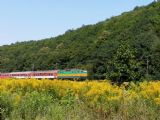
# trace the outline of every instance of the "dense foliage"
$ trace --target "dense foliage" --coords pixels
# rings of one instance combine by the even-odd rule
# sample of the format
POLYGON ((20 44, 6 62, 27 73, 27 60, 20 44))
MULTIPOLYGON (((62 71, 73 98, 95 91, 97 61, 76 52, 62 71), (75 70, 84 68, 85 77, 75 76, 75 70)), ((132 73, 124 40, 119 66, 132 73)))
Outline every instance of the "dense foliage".
POLYGON ((108 77, 107 71, 110 71, 110 61, 114 60, 117 52, 118 47, 121 45, 122 41, 127 41, 127 44, 136 51, 134 61, 138 61, 141 63, 140 68, 141 77, 151 79, 160 79, 160 16, 160 2, 155 3, 155 2, 145 7, 136 7, 133 11, 124 13, 122 15, 105 20, 94 25, 85 25, 75 30, 69 30, 63 35, 58 36, 54 38, 50 38, 39 41, 34 41, 17 43, 0 47, 0 71, 3 72, 17 71, 38 70, 58 69, 73 68, 80 68, 87 69, 90 75, 90 79, 94 78, 98 79, 102 79, 108 77))
POLYGON ((0 79, 0 115, 1 120, 5 119, 10 120, 49 120, 70 120, 74 119, 79 120, 115 120, 119 119, 128 120, 159 120, 160 118, 159 113, 160 115, 160 81, 150 82, 143 82, 136 84, 132 82, 128 83, 123 83, 121 86, 113 85, 108 81, 87 81, 81 82, 71 81, 63 80, 65 81, 55 80, 45 80, 23 79, 19 80, 13 79, 0 79))
POLYGON ((111 63, 108 66, 107 70, 108 70, 107 74, 109 79, 115 82, 123 83, 121 82, 125 81, 128 82, 133 80, 140 81, 141 79, 142 73, 141 75, 140 68, 141 64, 140 62, 136 60, 135 54, 135 50, 129 46, 125 41, 125 43, 123 42, 118 48, 116 53, 113 57, 109 63, 111 63))

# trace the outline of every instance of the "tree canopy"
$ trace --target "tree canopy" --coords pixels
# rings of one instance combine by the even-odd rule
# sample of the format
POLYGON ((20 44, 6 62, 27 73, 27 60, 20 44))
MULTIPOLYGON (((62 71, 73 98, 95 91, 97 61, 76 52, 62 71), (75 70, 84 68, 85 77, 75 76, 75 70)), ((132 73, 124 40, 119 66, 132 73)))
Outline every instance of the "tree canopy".
POLYGON ((107 71, 108 78, 115 82, 123 83, 125 81, 129 82, 132 81, 137 81, 141 80, 142 75, 141 74, 140 70, 141 62, 138 61, 135 56, 136 52, 136 50, 135 50, 129 46, 126 42, 122 42, 120 46, 118 48, 115 55, 113 55, 113 57, 109 63, 108 70, 107 68, 108 73, 107 71))
MULTIPOLYGON (((152 79, 160 79, 160 15, 160 2, 154 2, 149 5, 141 7, 137 7, 132 11, 124 13, 93 25, 83 25, 82 27, 75 30, 69 30, 64 34, 56 37, 45 39, 39 41, 19 42, 10 45, 0 46, 0 72, 23 71, 32 70, 33 64, 35 70, 42 70, 76 68, 87 69, 89 72, 91 78, 98 79, 102 79, 106 78, 107 74, 107 69, 111 67, 109 61, 115 61, 119 59, 124 53, 121 54, 117 53, 117 49, 121 46, 122 41, 126 41, 129 46, 130 51, 125 51, 128 56, 132 59, 132 55, 134 55, 134 60, 139 61, 143 64, 140 65, 141 76, 144 78, 148 76, 152 79), (137 51, 136 54, 132 54, 132 49, 137 51), (117 57, 113 57, 116 53, 117 57)), ((132 64, 136 64, 133 60, 132 64)))

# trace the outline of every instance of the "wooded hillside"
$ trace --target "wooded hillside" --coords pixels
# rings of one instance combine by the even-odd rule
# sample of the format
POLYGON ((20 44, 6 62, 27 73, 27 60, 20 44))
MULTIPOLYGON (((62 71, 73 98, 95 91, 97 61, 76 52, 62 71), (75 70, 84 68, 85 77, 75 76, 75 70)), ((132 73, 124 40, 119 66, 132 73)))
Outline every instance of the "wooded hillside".
MULTIPOLYGON (((87 69, 92 78, 103 78, 110 77, 111 72, 115 70, 119 71, 118 65, 111 63, 114 61, 120 60, 122 56, 119 56, 117 51, 120 46, 127 45, 127 50, 132 50, 135 52, 131 52, 124 58, 130 57, 139 63, 135 69, 139 73, 141 77, 151 79, 160 79, 160 2, 156 3, 154 2, 147 6, 143 7, 137 7, 132 11, 123 13, 119 16, 113 17, 111 18, 93 25, 86 25, 79 28, 75 30, 69 30, 63 35, 52 38, 45 39, 38 41, 21 42, 10 45, 0 47, 0 72, 22 71, 26 71, 34 69, 35 70, 63 69, 72 68, 78 68, 87 69), (132 54, 136 57, 132 57, 131 53, 132 54)), ((131 61, 129 65, 134 66, 131 61)), ((123 52, 125 56, 126 55, 124 50, 123 52)))

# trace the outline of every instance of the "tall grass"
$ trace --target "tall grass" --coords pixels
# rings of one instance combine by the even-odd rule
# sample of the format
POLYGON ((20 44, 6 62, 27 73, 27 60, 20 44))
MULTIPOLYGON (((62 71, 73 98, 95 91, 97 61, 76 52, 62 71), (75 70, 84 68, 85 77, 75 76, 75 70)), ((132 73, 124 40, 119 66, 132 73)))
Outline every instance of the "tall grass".
POLYGON ((88 81, 84 82, 66 81, 60 81, 56 80, 52 81, 48 80, 42 80, 40 81, 31 79, 25 80, 20 80, 11 79, 7 80, 0 80, 0 120, 6 119, 9 120, 160 120, 160 82, 145 82, 137 84, 131 83, 124 84, 121 86, 112 85, 107 81, 100 81, 102 82, 94 81, 90 82, 88 81))

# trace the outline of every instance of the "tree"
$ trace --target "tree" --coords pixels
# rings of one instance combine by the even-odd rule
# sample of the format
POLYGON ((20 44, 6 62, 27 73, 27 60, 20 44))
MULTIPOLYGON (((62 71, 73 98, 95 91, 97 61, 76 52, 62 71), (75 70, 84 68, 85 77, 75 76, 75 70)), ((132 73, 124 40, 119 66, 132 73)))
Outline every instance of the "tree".
POLYGON ((141 75, 139 71, 140 63, 141 62, 137 61, 135 55, 136 51, 132 48, 126 43, 122 42, 113 58, 109 63, 108 72, 108 78, 115 82, 121 83, 125 81, 126 82, 128 82, 134 80, 140 80, 142 76, 141 75))

